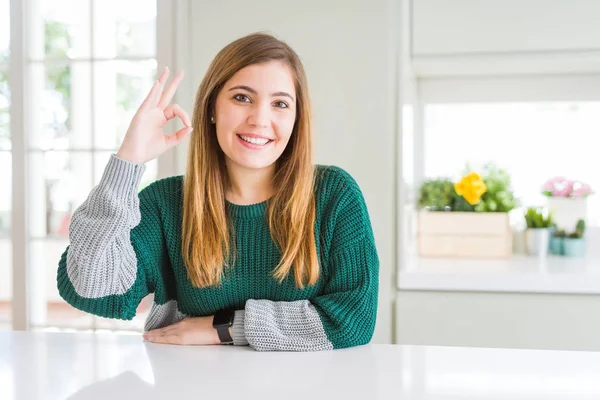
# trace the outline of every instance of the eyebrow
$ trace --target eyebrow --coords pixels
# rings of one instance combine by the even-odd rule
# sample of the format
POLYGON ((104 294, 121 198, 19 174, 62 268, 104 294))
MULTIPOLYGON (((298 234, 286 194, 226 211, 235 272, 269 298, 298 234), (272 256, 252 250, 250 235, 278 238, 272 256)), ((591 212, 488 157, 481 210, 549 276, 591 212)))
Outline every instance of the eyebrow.
MULTIPOLYGON (((257 91, 250 87, 245 85, 238 85, 229 89, 229 91, 231 91, 241 89, 257 95, 257 91)), ((270 94, 272 97, 279 96, 289 97, 293 102, 294 100, 293 96, 286 92, 281 91, 270 94)))

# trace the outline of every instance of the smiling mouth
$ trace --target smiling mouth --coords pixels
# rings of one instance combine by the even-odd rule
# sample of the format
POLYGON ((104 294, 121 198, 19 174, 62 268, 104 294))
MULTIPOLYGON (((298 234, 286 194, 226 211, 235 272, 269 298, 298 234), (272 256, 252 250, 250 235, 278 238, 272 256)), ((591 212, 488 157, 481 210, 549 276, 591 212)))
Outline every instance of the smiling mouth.
POLYGON ((238 134, 235 135, 242 140, 247 143, 258 146, 264 146, 272 142, 273 140, 261 138, 254 138, 245 136, 238 134))

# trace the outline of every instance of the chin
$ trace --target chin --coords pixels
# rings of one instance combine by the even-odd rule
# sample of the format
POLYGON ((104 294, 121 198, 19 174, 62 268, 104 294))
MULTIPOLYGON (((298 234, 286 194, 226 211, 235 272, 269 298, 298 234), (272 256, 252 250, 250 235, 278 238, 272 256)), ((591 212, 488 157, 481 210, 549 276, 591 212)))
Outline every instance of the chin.
POLYGON ((262 159, 242 159, 244 160, 237 159, 233 159, 233 163, 243 168, 248 169, 262 169, 267 168, 274 164, 275 161, 266 160, 262 159))

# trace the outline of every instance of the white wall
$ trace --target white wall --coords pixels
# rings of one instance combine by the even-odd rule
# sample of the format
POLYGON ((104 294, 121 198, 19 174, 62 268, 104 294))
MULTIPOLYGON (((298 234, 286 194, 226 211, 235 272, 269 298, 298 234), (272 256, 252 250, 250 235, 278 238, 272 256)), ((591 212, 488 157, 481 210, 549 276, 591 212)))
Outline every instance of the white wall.
POLYGON ((454 76, 471 77, 477 75, 487 75, 498 77, 508 74, 515 74, 529 79, 541 74, 597 74, 600 69, 600 36, 597 22, 600 17, 600 3, 594 0, 575 0, 571 1, 555 0, 452 0, 406 0, 410 11, 409 26, 411 66, 420 78, 434 77, 443 78, 454 76))
MULTIPOLYGON (((398 117, 397 86, 399 37, 397 30, 400 11, 393 0, 338 0, 325 2, 317 0, 293 2, 227 0, 218 2, 187 2, 188 9, 177 11, 189 17, 177 41, 184 40, 188 53, 174 56, 187 69, 186 89, 179 94, 179 99, 191 99, 211 60, 222 47, 241 36, 256 31, 267 31, 288 42, 302 58, 308 75, 315 119, 316 163, 337 165, 347 170, 355 177, 365 196, 371 217, 381 263, 380 286, 380 299, 374 343, 390 343, 392 339, 392 307, 395 293, 394 276, 396 267, 394 259, 395 223, 395 173, 396 121, 398 117)), ((177 172, 183 174, 187 147, 181 145, 177 152, 177 172)), ((191 103, 179 102, 191 110, 191 103)))
POLYGON ((513 53, 565 52, 596 50, 600 49, 600 35, 598 35, 598 21, 600 17, 600 2, 593 0, 454 0, 413 0, 412 52, 414 56, 430 56, 476 54, 513 53))

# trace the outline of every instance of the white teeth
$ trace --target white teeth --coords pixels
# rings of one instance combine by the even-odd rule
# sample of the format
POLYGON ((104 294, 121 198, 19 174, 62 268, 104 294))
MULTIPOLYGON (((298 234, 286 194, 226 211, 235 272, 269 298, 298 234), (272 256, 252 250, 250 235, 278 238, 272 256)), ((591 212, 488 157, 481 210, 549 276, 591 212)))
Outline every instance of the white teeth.
POLYGON ((238 136, 244 140, 245 141, 254 144, 260 145, 264 145, 270 141, 267 139, 252 138, 240 135, 238 136))

